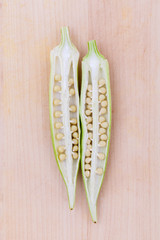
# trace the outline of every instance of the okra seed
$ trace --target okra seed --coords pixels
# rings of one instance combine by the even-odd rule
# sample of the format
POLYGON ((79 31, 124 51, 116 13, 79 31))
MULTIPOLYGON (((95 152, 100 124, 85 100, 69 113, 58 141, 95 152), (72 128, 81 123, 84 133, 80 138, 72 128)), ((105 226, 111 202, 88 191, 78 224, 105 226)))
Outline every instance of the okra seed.
POLYGON ((78 132, 74 132, 73 135, 74 138, 78 138, 79 136, 78 132))
POLYGON ((77 119, 75 118, 73 118, 69 121, 73 124, 77 124, 77 119))
POLYGON ((99 92, 103 94, 107 93, 106 92, 106 88, 102 87, 103 88, 99 88, 99 92))
POLYGON ((61 91, 61 87, 59 85, 55 85, 54 88, 54 92, 58 92, 61 91))
POLYGON ((99 141, 99 146, 102 147, 106 146, 106 142, 104 141, 99 141))
POLYGON ((86 164, 89 164, 91 162, 91 158, 86 158, 85 161, 86 164))
POLYGON ((104 120, 106 120, 104 116, 100 116, 99 119, 100 124, 101 123, 106 121, 104 120))
POLYGON ((98 157, 100 160, 104 160, 105 158, 105 154, 103 153, 98 153, 98 157))
POLYGON ((91 153, 89 149, 86 149, 85 157, 86 155, 86 157, 90 157, 91 155, 91 153))
POLYGON ((53 102, 54 105, 57 106, 61 104, 61 101, 58 99, 54 99, 53 102))
POLYGON ((107 131, 103 128, 100 128, 99 131, 100 136, 101 135, 105 133, 107 131))
POLYGON ((89 144, 87 145, 87 149, 92 150, 92 146, 93 145, 89 144))
POLYGON ((87 96, 91 98, 92 96, 92 92, 87 91, 87 96))
POLYGON ((91 139, 88 138, 86 143, 87 143, 88 146, 91 142, 91 139))
POLYGON ((93 129, 93 125, 89 123, 87 126, 88 131, 89 130, 92 130, 93 129))
POLYGON ((60 111, 55 111, 54 113, 54 117, 57 118, 61 117, 62 116, 62 112, 60 111))
POLYGON ((87 122, 88 123, 92 122, 93 119, 90 115, 89 118, 88 116, 86 120, 87 122))
POLYGON ((76 112, 77 108, 75 105, 71 105, 70 108, 71 113, 72 112, 76 112))
POLYGON ((106 108, 104 108, 102 107, 100 111, 100 115, 102 115, 106 113, 107 112, 106 108))
POLYGON ((75 84, 74 83, 74 79, 73 78, 69 78, 69 85, 75 84))
POLYGON ((71 131, 73 132, 77 131, 78 127, 77 129, 77 126, 73 125, 72 127, 71 125, 71 131))
POLYGON ((105 140, 109 139, 108 138, 106 134, 102 134, 100 137, 100 139, 105 141, 105 140))
POLYGON ((58 148, 58 152, 61 153, 63 153, 65 151, 65 147, 63 146, 59 146, 58 148))
POLYGON ((74 138, 72 140, 73 144, 78 144, 78 140, 74 138))
POLYGON ((78 146, 76 145, 74 146, 73 147, 73 151, 76 152, 78 151, 78 146))
POLYGON ((90 171, 86 170, 88 171, 85 171, 85 175, 87 178, 90 177, 90 171))
POLYGON ((104 80, 103 78, 98 81, 99 86, 103 86, 106 82, 105 83, 105 78, 104 80))
POLYGON ((91 111, 90 110, 86 110, 85 114, 86 112, 86 116, 87 116, 91 115, 91 111))
POLYGON ((107 123, 109 122, 105 122, 101 123, 101 125, 103 128, 107 128, 109 124, 107 123))
POLYGON ((90 110, 92 109, 92 104, 87 104, 86 107, 89 111, 90 110))
POLYGON ((64 134, 62 133, 57 133, 56 135, 56 139, 59 140, 61 140, 64 136, 64 134))
POLYGON ((60 154, 59 156, 59 160, 62 161, 64 161, 66 158, 66 154, 60 154))
POLYGON ((85 164, 84 166, 85 170, 90 170, 91 169, 91 165, 89 164, 85 164))
POLYGON ((71 96, 75 95, 75 91, 72 87, 69 91, 69 93, 71 96))
POLYGON ((61 75, 60 74, 56 74, 54 78, 55 81, 60 81, 61 79, 61 75))
POLYGON ((92 98, 87 97, 86 99, 86 103, 89 104, 90 104, 92 100, 90 99, 92 98))
POLYGON ((101 106, 104 107, 106 107, 108 104, 106 100, 105 100, 101 102, 101 106))
POLYGON ((90 84, 88 84, 87 90, 90 91, 92 91, 92 85, 90 84))
POLYGON ((88 133, 88 138, 93 139, 93 133, 91 132, 88 133))
POLYGON ((55 122, 54 126, 55 126, 56 129, 59 129, 63 127, 63 124, 60 122, 55 122))
POLYGON ((103 169, 101 168, 97 168, 95 172, 97 173, 95 174, 102 175, 103 173, 103 169))
POLYGON ((77 159, 78 158, 78 154, 79 153, 75 152, 72 154, 73 158, 73 159, 77 159))
POLYGON ((105 95, 101 94, 99 96, 99 101, 103 101, 105 99, 105 95))

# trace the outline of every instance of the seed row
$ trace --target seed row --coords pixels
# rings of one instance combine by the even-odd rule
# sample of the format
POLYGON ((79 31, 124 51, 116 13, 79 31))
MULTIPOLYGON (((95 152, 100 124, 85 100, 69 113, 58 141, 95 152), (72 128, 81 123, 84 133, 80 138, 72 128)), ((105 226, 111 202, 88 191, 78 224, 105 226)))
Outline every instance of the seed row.
MULTIPOLYGON (((78 159, 79 146, 78 142, 79 144, 79 136, 78 131, 77 118, 71 118, 70 121, 70 126, 72 142, 72 157, 74 160, 78 159)), ((74 82, 74 80, 71 76, 71 79, 70 77, 68 81, 69 89, 69 94, 71 97, 75 95, 74 82)), ((70 105, 70 108, 69 109, 71 113, 75 113, 77 112, 77 108, 76 105, 70 105)))
POLYGON ((92 150, 93 132, 93 125, 92 108, 92 85, 90 84, 88 84, 86 93, 85 108, 86 121, 87 127, 87 132, 88 138, 86 143, 87 145, 85 155, 85 163, 84 165, 85 175, 88 179, 89 178, 91 173, 91 162, 92 150))
POLYGON ((100 78, 98 82, 99 88, 99 102, 100 106, 99 121, 99 147, 105 147, 107 143, 108 136, 107 135, 107 131, 108 123, 106 119, 103 115, 106 113, 107 113, 107 109, 108 103, 106 95, 107 90, 106 89, 105 83, 105 79, 101 78, 101 80, 100 78))
MULTIPOLYGON (((63 116, 62 111, 56 109, 57 107, 61 105, 61 100, 57 98, 56 98, 54 99, 53 100, 53 106, 55 107, 54 116, 57 120, 54 124, 54 127, 57 131, 61 129, 62 130, 63 128, 63 124, 60 119, 63 116)), ((54 79, 54 84, 53 91, 56 93, 61 93, 61 88, 60 83, 61 85, 61 79, 62 79, 60 74, 55 74, 54 79)), ((66 159, 65 146, 61 145, 60 145, 57 147, 58 157, 60 161, 64 161, 66 159)), ((55 136, 58 141, 64 139, 64 134, 61 132, 57 132, 55 136)))
MULTIPOLYGON (((93 126, 92 107, 92 85, 88 83, 86 94, 85 107, 85 111, 87 128, 88 138, 86 143, 87 145, 85 155, 85 162, 84 166, 85 174, 86 177, 89 178, 91 173, 91 161, 92 151, 93 131, 93 126)), ((107 136, 107 132, 108 122, 107 122, 105 117, 104 116, 107 112, 107 106, 108 104, 106 96, 106 92, 107 92, 105 84, 105 79, 102 78, 98 80, 99 94, 98 99, 100 104, 99 119, 99 147, 105 147, 107 142, 108 137, 107 136)), ((101 152, 97 156, 99 160, 104 160, 105 158, 105 154, 101 152)), ((103 169, 98 167, 95 171, 96 174, 101 175, 102 175, 103 171, 103 169)))
MULTIPOLYGON (((79 135, 78 134, 77 119, 75 118, 71 118, 70 120, 72 139, 72 155, 73 159, 77 159, 78 157, 78 139, 79 135)), ((57 120, 54 124, 54 127, 57 131, 61 129, 62 132, 63 124, 60 119, 63 116, 62 111, 56 109, 60 104, 61 106, 61 100, 56 98, 54 99, 53 100, 53 106, 55 107, 54 116, 57 120)), ((61 93, 61 86, 57 84, 61 83, 61 75, 59 74, 55 74, 54 79, 54 83, 53 91, 56 93, 61 93)), ((62 145, 59 145, 57 148, 58 156, 60 161, 62 161, 66 160, 66 155, 65 150, 66 152, 66 147, 62 145)), ((74 79, 73 78, 69 78, 68 82, 69 86, 69 95, 71 96, 75 95, 74 83, 74 79)), ((58 141, 64 139, 64 134, 61 132, 58 132, 57 132, 55 136, 58 141)), ((78 110, 77 109, 76 105, 70 105, 69 109, 70 111, 70 112, 74 113, 78 110)))
POLYGON ((77 124, 77 120, 76 118, 72 118, 70 122, 71 133, 72 135, 71 134, 72 138, 72 156, 75 161, 78 157, 79 147, 78 143, 79 141, 78 127, 77 124))
MULTIPOLYGON (((105 84, 105 79, 101 78, 98 82, 99 90, 99 94, 98 98, 100 106, 99 117, 99 147, 105 147, 107 143, 108 138, 107 133, 108 123, 104 115, 105 114, 107 113, 107 109, 108 103, 106 95, 107 91, 105 84)), ((101 152, 97 154, 97 156, 99 160, 105 160, 105 154, 101 152)), ((103 173, 103 168, 97 167, 96 171, 94 172, 98 175, 102 175, 103 173)))

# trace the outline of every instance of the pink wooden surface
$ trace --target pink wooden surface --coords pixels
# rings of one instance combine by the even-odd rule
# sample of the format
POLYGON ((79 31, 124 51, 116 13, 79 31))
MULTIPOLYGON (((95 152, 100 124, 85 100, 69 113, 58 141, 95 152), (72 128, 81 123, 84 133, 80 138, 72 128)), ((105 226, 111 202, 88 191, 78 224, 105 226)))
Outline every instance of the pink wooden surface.
POLYGON ((160 93, 160 2, 156 0, 111 0, 58 0, 0 0, 0 7, 0 129, 0 240, 103 240, 160 240, 160 235, 160 93), (81 173, 78 175, 75 210, 69 212, 66 190, 54 158, 51 141, 49 120, 48 93, 50 69, 49 54, 51 49, 60 42, 60 26, 69 25, 72 40, 80 51, 81 58, 87 53, 87 40, 96 39, 99 50, 108 58, 110 65, 111 84, 113 108, 112 135, 109 159, 106 174, 98 202, 98 224, 92 224, 87 204, 81 173))

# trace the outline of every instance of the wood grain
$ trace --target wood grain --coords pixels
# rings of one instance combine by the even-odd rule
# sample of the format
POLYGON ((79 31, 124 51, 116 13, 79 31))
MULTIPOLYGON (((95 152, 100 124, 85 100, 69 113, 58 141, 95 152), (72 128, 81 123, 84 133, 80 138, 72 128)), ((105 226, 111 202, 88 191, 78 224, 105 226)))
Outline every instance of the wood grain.
MULTIPOLYGON (((0 240, 95 240, 99 239, 112 240, 160 240, 160 234, 160 106, 160 30, 159 26, 160 18, 160 2, 156 0, 120 0, 83 0, 79 1, 73 0, 0 0, 0 54, 0 169, 0 240), (55 161, 52 148, 49 121, 48 94, 50 67, 49 56, 50 50, 60 42, 60 26, 69 25, 72 40, 80 51, 81 58, 87 53, 87 40, 96 39, 99 50, 109 59, 113 108, 112 135, 110 153, 106 174, 98 202, 98 224, 93 224, 90 217, 80 172, 78 177, 75 209, 69 212, 66 190, 55 161)), ((79 72, 82 70, 79 64, 79 72)))

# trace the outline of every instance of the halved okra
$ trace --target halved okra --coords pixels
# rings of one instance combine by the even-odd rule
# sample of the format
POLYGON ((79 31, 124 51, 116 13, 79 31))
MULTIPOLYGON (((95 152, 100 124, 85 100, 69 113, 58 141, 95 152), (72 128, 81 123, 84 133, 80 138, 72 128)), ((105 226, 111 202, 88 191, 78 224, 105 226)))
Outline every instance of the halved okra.
POLYGON ((88 42, 88 54, 83 58, 82 65, 82 81, 81 92, 80 109, 82 133, 81 146, 81 165, 83 178, 88 202, 89 207, 91 215, 93 222, 97 222, 96 204, 98 196, 103 180, 106 167, 108 154, 109 150, 110 134, 111 130, 111 94, 110 90, 109 69, 108 63, 106 59, 99 53, 97 49, 96 43, 94 40, 88 42))
POLYGON ((51 51, 50 57, 51 61, 51 71, 50 80, 49 95, 50 117, 51 133, 54 152, 55 156, 58 166, 63 178, 67 189, 70 209, 73 209, 75 200, 76 180, 79 166, 80 154, 80 143, 79 138, 80 134, 79 117, 79 105, 78 82, 78 78, 77 73, 78 67, 79 53, 75 46, 72 43, 69 36, 69 32, 67 27, 63 27, 61 30, 61 43, 51 51))

